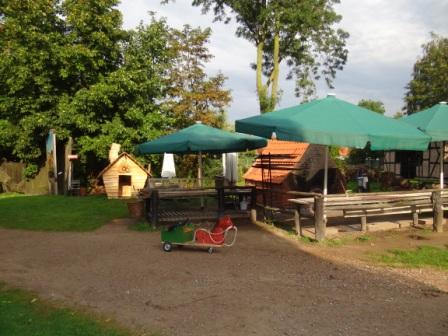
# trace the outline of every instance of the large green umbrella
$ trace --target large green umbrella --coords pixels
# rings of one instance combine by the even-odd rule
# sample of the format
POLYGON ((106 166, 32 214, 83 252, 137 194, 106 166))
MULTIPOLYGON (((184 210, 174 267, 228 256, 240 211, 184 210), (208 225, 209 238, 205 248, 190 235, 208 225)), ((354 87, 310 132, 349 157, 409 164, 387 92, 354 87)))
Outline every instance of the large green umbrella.
POLYGON ((234 133, 204 125, 198 121, 198 123, 174 133, 161 137, 155 140, 138 145, 136 149, 137 154, 145 154, 170 153, 180 154, 199 153, 199 165, 198 176, 200 185, 202 178, 202 153, 220 153, 241 152, 267 146, 267 140, 260 137, 246 134, 234 133))
MULTIPOLYGON (((369 142, 372 150, 387 150, 391 149, 414 150, 426 150, 431 137, 403 122, 390 118, 336 98, 333 94, 326 98, 317 100, 296 106, 236 121, 236 131, 270 138, 274 131, 276 136, 280 140, 298 141, 326 145, 335 145, 359 148, 364 148, 369 142)), ((326 150, 324 184, 324 195, 326 192, 328 154, 326 150)))
POLYGON ((448 140, 448 106, 446 102, 442 102, 430 108, 408 116, 402 117, 401 120, 416 127, 431 137, 431 141, 437 142, 441 141, 440 164, 440 185, 443 189, 444 181, 444 146, 443 141, 448 140))

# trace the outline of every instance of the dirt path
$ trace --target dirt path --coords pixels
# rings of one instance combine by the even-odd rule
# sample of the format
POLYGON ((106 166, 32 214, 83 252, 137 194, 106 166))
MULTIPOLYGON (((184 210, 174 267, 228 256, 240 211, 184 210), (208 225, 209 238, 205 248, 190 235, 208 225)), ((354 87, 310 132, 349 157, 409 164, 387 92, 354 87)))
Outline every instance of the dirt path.
POLYGON ((110 316, 127 326, 162 332, 167 335, 448 335, 448 295, 405 277, 368 270, 325 260, 301 249, 295 244, 249 225, 241 225, 237 243, 233 248, 220 250, 210 255, 204 251, 185 248, 168 253, 161 252, 159 234, 132 232, 116 225, 110 225, 92 233, 47 233, 5 230, 0 230, 0 280, 36 291, 46 298, 61 299, 69 305, 82 306, 110 316))

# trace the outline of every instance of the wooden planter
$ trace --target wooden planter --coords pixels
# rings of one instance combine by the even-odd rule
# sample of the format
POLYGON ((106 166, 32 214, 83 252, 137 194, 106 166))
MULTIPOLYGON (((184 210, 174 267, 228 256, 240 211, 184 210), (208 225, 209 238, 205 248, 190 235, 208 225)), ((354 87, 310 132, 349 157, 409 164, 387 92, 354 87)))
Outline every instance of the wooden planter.
POLYGON ((143 217, 144 211, 144 202, 141 200, 131 200, 127 202, 127 204, 128 208, 130 217, 133 218, 139 218, 143 217))

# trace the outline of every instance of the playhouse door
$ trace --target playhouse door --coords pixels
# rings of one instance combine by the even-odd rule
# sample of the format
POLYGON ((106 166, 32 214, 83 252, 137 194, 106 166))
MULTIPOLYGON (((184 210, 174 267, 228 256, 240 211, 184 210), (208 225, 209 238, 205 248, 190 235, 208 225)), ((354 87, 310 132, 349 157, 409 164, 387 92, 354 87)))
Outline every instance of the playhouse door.
POLYGON ((132 193, 132 177, 129 175, 119 175, 119 197, 131 197, 132 193))

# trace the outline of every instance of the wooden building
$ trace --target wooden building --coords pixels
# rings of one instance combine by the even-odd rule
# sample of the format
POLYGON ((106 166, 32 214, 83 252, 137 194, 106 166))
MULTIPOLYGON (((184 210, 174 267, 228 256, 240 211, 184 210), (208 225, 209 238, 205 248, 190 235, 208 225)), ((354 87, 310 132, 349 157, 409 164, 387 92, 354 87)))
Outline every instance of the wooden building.
POLYGON ((146 181, 151 174, 146 170, 130 155, 124 152, 117 157, 105 168, 99 174, 98 178, 102 178, 108 198, 129 198, 134 196, 140 189, 144 188, 146 181))
MULTIPOLYGON (((269 140, 268 146, 258 151, 258 156, 254 163, 244 175, 246 184, 256 186, 257 190, 257 203, 274 207, 281 208, 290 207, 288 200, 291 196, 287 191, 309 191, 322 192, 324 173, 324 164, 325 146, 312 144, 295 142, 274 140, 269 140)), ((336 167, 333 161, 329 157, 329 174, 328 187, 329 193, 345 192, 345 184, 342 175, 336 167)))
POLYGON ((398 176, 411 179, 413 178, 434 179, 434 180, 439 179, 440 173, 440 155, 444 155, 444 174, 446 178, 448 174, 448 142, 431 142, 428 150, 423 152, 415 151, 393 151, 385 152, 383 166, 383 170, 387 172, 391 172, 398 176), (445 150, 441 154, 441 148, 445 150))

